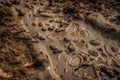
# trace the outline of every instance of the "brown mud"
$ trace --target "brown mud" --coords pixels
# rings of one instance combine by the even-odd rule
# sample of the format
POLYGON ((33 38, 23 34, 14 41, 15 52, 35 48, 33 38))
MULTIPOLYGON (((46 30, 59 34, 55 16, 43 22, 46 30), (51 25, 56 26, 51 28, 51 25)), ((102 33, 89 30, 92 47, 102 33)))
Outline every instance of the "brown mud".
POLYGON ((61 0, 0 0, 0 80, 120 80, 120 13, 120 1, 118 0, 61 0))

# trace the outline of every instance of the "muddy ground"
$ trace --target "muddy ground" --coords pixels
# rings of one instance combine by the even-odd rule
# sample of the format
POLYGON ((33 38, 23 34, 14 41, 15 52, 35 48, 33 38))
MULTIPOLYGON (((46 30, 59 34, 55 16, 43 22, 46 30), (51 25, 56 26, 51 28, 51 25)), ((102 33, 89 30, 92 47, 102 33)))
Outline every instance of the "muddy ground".
POLYGON ((120 80, 120 0, 0 0, 0 80, 120 80))

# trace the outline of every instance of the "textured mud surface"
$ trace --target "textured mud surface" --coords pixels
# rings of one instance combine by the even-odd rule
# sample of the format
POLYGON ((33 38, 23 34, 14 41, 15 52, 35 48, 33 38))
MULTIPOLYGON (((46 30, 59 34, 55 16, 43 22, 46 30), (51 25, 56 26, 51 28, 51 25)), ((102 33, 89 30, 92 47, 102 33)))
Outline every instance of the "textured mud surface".
POLYGON ((105 0, 107 1, 101 0, 0 0, 0 80, 120 80, 120 13, 120 0, 105 0))

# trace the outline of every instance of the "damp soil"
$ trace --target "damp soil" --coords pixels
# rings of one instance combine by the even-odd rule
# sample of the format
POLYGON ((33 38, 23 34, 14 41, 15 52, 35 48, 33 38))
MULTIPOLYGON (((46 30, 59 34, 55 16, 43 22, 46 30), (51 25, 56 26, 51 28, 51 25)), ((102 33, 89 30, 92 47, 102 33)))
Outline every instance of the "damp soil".
POLYGON ((120 0, 105 0, 107 1, 101 0, 0 0, 0 80, 120 80, 120 13, 120 0))

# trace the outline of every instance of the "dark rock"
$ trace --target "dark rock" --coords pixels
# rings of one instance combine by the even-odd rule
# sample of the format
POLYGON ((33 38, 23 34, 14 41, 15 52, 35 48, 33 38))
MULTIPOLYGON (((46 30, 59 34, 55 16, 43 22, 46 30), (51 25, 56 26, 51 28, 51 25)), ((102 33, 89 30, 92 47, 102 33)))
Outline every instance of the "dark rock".
POLYGON ((58 28, 54 31, 58 33, 59 32, 65 31, 65 29, 63 28, 58 28))
POLYGON ((62 21, 57 20, 54 22, 59 23, 60 23, 61 25, 62 21))
POLYGON ((33 37, 37 38, 42 41, 45 40, 45 36, 39 33, 38 33, 33 37))
POLYGON ((74 52, 76 50, 74 45, 73 44, 69 44, 68 46, 68 50, 71 52, 74 52))
POLYGON ((58 49, 55 45, 51 45, 48 47, 52 50, 57 50, 58 49))
POLYGON ((64 51, 59 49, 54 45, 50 45, 49 47, 53 52, 54 54, 58 54, 63 52, 64 51))
POLYGON ((19 5, 21 1, 22 0, 13 0, 12 3, 13 4, 15 5, 19 5))
POLYGON ((38 26, 41 27, 44 25, 40 22, 39 24, 38 22, 38 26))
POLYGON ((41 36, 39 36, 38 39, 41 40, 45 40, 45 37, 41 36))
POLYGON ((36 24, 34 23, 32 23, 32 26, 36 26, 36 24))
POLYGON ((53 22, 55 20, 53 19, 51 20, 49 20, 49 22, 53 22))
POLYGON ((21 10, 18 10, 18 16, 25 16, 26 13, 21 10))
POLYGON ((38 12, 38 14, 42 12, 41 10, 36 11, 38 12))
POLYGON ((66 37, 63 39, 65 42, 70 42, 72 40, 66 37))
POLYGON ((91 53, 89 54, 95 57, 99 56, 98 55, 98 52, 97 52, 93 50, 88 50, 88 53, 91 53))
POLYGON ((54 29, 54 27, 48 27, 49 32, 50 31, 53 31, 54 29))
POLYGON ((113 52, 118 52, 119 48, 116 46, 112 46, 111 49, 113 52))
POLYGON ((46 31, 46 28, 43 27, 41 30, 42 31, 46 31))
POLYGON ((97 46, 101 44, 100 43, 98 40, 90 40, 90 44, 97 46))
POLYGON ((53 50, 54 55, 55 54, 58 54, 63 52, 63 50, 53 50))

